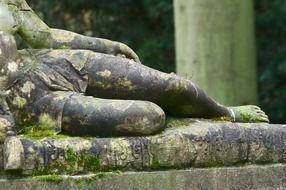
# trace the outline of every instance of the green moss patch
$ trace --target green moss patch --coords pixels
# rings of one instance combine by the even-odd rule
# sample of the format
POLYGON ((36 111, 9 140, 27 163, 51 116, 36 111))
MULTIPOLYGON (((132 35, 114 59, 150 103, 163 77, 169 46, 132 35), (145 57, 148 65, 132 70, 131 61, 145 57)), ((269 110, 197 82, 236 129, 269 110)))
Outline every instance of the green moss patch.
POLYGON ((64 180, 64 177, 60 175, 44 175, 42 176, 36 176, 31 178, 31 179, 40 180, 38 181, 53 182, 60 182, 64 180))
POLYGON ((23 136, 23 137, 36 140, 40 140, 45 138, 56 139, 68 138, 69 136, 64 135, 60 134, 57 134, 55 130, 51 129, 43 129, 35 125, 31 125, 33 126, 27 126, 25 127, 21 130, 19 135, 23 136))
POLYGON ((74 175, 90 173, 107 172, 118 172, 117 168, 115 168, 111 166, 102 165, 100 159, 95 155, 90 155, 83 152, 76 152, 70 149, 65 153, 65 158, 61 160, 60 159, 56 160, 53 161, 49 166, 45 167, 38 168, 33 170, 32 173, 33 176, 46 175, 55 175, 59 174, 74 175))

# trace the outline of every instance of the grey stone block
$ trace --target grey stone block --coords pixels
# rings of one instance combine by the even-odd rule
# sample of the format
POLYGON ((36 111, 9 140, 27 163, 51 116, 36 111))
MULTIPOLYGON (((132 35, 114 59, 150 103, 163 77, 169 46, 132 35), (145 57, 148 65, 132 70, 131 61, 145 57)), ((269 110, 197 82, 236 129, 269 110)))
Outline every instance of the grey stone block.
POLYGON ((66 177, 64 179, 57 181, 50 181, 48 182, 37 179, 0 179, 0 189, 19 190, 62 190, 66 189, 71 190, 75 189, 78 190, 282 190, 286 189, 286 165, 276 164, 277 165, 235 167, 200 169, 178 170, 150 172, 130 172, 114 175, 107 176, 103 178, 96 178, 88 176, 66 177))

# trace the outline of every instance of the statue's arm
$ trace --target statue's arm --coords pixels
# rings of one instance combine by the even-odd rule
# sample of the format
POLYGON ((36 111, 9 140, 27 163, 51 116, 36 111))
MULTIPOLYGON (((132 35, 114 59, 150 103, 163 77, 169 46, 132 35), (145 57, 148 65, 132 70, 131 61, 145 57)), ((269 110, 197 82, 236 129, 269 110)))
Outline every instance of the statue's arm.
POLYGON ((121 55, 134 60, 139 63, 140 63, 139 57, 138 57, 134 51, 125 44, 118 42, 100 38, 84 36, 73 32, 57 29, 51 29, 52 37, 52 44, 53 48, 57 48, 57 49, 61 48, 82 49, 92 50, 93 51, 103 53, 114 55, 121 55))
POLYGON ((122 43, 100 38, 90 37, 78 34, 73 32, 57 29, 50 29, 36 14, 30 7, 26 4, 27 9, 18 11, 18 17, 20 20, 20 26, 18 30, 18 34, 33 48, 52 48, 57 49, 61 48, 82 49, 91 50, 97 52, 109 54, 114 55, 121 55, 131 59, 133 59, 137 62, 140 62, 139 58, 133 50, 126 45, 122 43))
POLYGON ((52 36, 50 28, 40 19, 32 9, 28 10, 19 10, 17 16, 20 21, 18 21, 20 26, 19 25, 18 33, 22 38, 25 41, 33 48, 51 48, 52 44, 52 36))

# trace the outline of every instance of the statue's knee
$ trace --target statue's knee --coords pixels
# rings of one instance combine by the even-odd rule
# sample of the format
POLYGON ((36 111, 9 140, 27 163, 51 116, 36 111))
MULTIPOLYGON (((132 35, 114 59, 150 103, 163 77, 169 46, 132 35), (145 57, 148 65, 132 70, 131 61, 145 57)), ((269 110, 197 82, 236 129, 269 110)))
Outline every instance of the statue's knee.
POLYGON ((136 101, 134 108, 131 112, 127 113, 125 113, 126 115, 123 122, 119 125, 116 126, 116 130, 122 133, 133 135, 151 135, 163 130, 165 127, 165 113, 160 107, 153 103, 145 101, 138 101, 137 103, 136 101))
POLYGON ((66 102, 63 112, 63 117, 62 128, 63 132, 73 135, 81 135, 104 136, 111 136, 132 135, 130 136, 148 135, 156 133, 164 129, 165 123, 165 116, 164 112, 160 107, 153 103, 145 101, 116 100, 109 100, 90 97, 78 96, 73 96, 70 100, 66 102))

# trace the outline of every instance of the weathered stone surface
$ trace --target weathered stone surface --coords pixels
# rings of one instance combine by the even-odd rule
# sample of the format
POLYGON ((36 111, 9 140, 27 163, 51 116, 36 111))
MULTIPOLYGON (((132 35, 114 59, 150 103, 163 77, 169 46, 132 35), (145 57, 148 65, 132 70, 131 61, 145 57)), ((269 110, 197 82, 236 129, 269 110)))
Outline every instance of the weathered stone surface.
MULTIPOLYGON (((189 119, 182 119, 168 122, 168 129, 162 133, 154 136, 144 137, 104 138, 85 138, 45 139, 38 141, 19 137, 19 147, 23 147, 23 153, 24 157, 23 164, 18 168, 14 167, 13 169, 22 169, 27 173, 41 172, 46 173, 69 173, 106 171, 117 169, 125 171, 136 170, 146 170, 178 168, 197 167, 230 166, 248 163, 266 164, 267 163, 283 163, 286 159, 286 127, 282 125, 258 124, 246 124, 223 122, 219 122, 197 121, 189 119)), ((5 144, 9 144, 10 139, 8 138, 5 144)), ((22 158, 12 158, 18 160, 22 158)))
POLYGON ((5 141, 4 148, 4 169, 7 170, 15 170, 22 169, 24 157, 24 149, 20 140, 16 137, 7 137, 9 138, 5 141))
POLYGON ((61 190, 66 189, 75 190, 99 190, 103 189, 114 190, 125 190, 129 189, 136 190, 190 190, 227 190, 279 190, 286 189, 286 166, 284 165, 277 164, 275 165, 222 168, 202 169, 179 170, 150 172, 132 172, 124 173, 102 177, 69 177, 55 177, 53 182, 53 177, 30 179, 18 179, 14 180, 8 179, 4 179, 0 180, 0 185, 1 189, 18 190, 35 190, 39 189, 44 190, 61 190))

